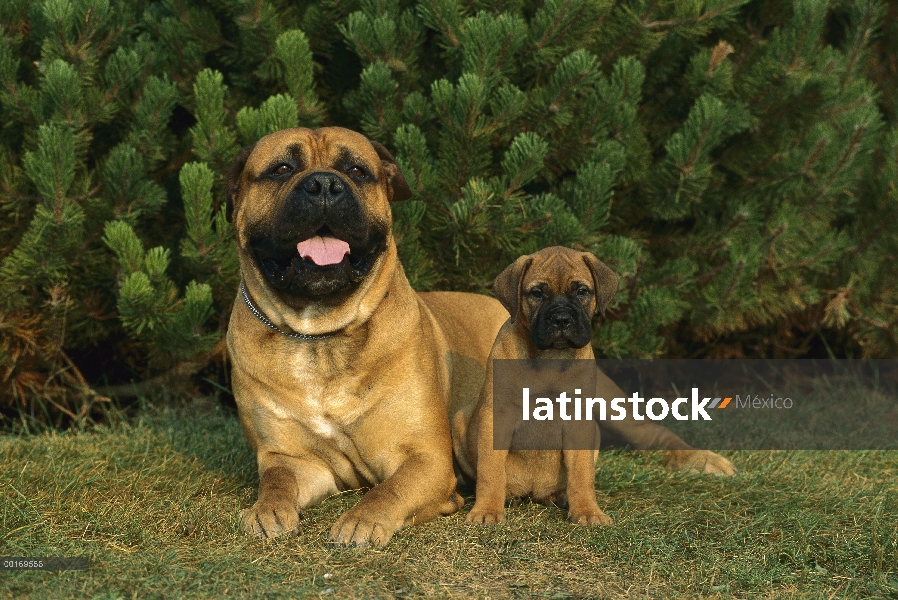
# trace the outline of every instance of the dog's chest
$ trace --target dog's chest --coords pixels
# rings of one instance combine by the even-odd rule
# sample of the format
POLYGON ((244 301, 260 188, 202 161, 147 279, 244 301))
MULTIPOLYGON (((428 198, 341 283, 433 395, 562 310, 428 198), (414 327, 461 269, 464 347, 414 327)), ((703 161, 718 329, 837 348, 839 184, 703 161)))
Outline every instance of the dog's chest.
POLYGON ((281 386, 282 404, 291 409, 293 416, 299 420, 314 433, 325 438, 336 438, 364 412, 367 399, 364 387, 359 383, 360 379, 347 364, 340 368, 334 368, 334 358, 307 353, 297 353, 291 362, 288 380, 281 386))
POLYGON ((363 400, 355 390, 321 381, 315 377, 307 377, 303 379, 297 378, 297 384, 290 396, 288 404, 294 406, 294 411, 304 425, 315 434, 325 438, 334 439, 342 435, 364 411, 359 410, 363 400))

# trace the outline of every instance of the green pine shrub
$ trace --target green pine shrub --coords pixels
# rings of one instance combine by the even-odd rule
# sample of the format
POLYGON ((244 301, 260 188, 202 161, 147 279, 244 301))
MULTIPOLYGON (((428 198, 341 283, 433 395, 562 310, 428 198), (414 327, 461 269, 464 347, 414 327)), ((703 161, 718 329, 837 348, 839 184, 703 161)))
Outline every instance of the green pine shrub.
POLYGON ((621 276, 621 287, 594 336, 596 352, 605 357, 790 357, 814 355, 894 357, 898 348, 898 289, 893 272, 898 246, 898 131, 896 127, 894 6, 871 0, 696 0, 531 0, 382 0, 291 2, 284 0, 6 0, 0 7, 0 344, 0 403, 50 421, 86 418, 93 404, 133 380, 135 393, 205 382, 227 387, 222 338, 240 277, 223 205, 223 175, 238 149, 281 127, 339 125, 361 131, 394 151, 413 190, 413 199, 394 205, 395 232, 407 274, 416 288, 486 292, 485 284, 517 256, 554 243, 593 251, 621 276))

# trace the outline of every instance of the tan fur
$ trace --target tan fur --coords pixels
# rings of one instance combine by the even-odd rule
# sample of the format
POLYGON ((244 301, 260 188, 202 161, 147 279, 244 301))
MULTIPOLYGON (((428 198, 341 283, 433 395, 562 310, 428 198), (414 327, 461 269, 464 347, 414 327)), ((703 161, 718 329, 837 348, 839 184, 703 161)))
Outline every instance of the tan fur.
MULTIPOLYGON (((611 519, 598 507, 594 491, 595 463, 599 452, 590 450, 526 451, 493 450, 493 359, 559 358, 594 360, 593 348, 588 344, 581 348, 539 350, 530 339, 530 328, 539 304, 524 292, 543 283, 551 293, 565 293, 575 282, 590 283, 594 292, 589 311, 604 310, 616 290, 616 276, 592 255, 554 246, 519 259, 495 279, 494 292, 510 310, 511 316, 503 325, 491 349, 485 379, 477 405, 471 410, 460 409, 453 420, 453 439, 459 465, 467 477, 476 478, 476 502, 466 521, 481 524, 495 524, 503 519, 506 499, 530 497, 537 501, 567 503, 571 522, 587 525, 610 525, 611 519)), ((602 422, 602 429, 638 448, 670 448, 667 458, 668 466, 730 476, 736 471, 727 459, 708 451, 694 450, 666 428, 649 421, 638 421, 629 416, 626 420, 602 422)), ((598 372, 597 397, 623 397, 623 392, 604 374, 598 372)))
POLYGON ((372 486, 360 503, 340 516, 329 535, 336 544, 384 545, 400 527, 457 511, 462 502, 456 491, 447 411, 455 390, 479 390, 491 341, 507 314, 495 299, 471 294, 436 293, 419 296, 411 288, 398 261, 394 239, 388 236, 386 249, 354 293, 333 307, 317 303, 290 306, 272 290, 250 254, 246 232, 256 224, 270 218, 281 200, 256 174, 293 143, 301 145, 308 159, 307 170, 331 169, 338 149, 350 147, 377 176, 381 184, 373 190, 356 191, 370 218, 390 224, 390 202, 395 184, 374 147, 363 136, 347 130, 331 128, 312 131, 304 129, 283 130, 264 138, 242 158, 247 162, 232 175, 235 226, 243 280, 255 305, 280 329, 309 334, 336 333, 333 337, 312 342, 287 338, 260 322, 237 295, 228 333, 228 346, 233 366, 233 388, 243 429, 257 457, 260 479, 259 500, 240 515, 244 531, 268 537, 298 529, 298 512, 342 490, 372 486))
MULTIPOLYGON (((299 529, 299 511, 343 490, 371 487, 359 504, 340 516, 329 535, 336 544, 384 545, 400 527, 454 512, 461 506, 453 468, 453 448, 463 473, 474 478, 465 438, 485 378, 490 348, 509 314, 499 301, 485 296, 447 292, 418 294, 412 290, 398 260, 394 238, 388 232, 385 248, 353 293, 337 303, 302 301, 279 296, 258 268, 248 244, 251 228, 273 222, 287 194, 259 175, 292 147, 302 147, 303 171, 334 170, 340 151, 349 148, 375 177, 377 186, 354 187, 367 218, 391 231, 390 202, 410 195, 401 172, 386 149, 357 133, 340 128, 294 129, 273 133, 239 154, 226 179, 244 286, 256 307, 279 329, 311 335, 334 334, 329 338, 312 341, 291 339, 269 328, 251 313, 238 293, 226 338, 232 363, 232 384, 242 427, 255 453, 260 477, 258 501, 240 514, 243 530, 266 538, 299 529)), ((584 467, 579 463, 566 468, 579 473, 584 467)))

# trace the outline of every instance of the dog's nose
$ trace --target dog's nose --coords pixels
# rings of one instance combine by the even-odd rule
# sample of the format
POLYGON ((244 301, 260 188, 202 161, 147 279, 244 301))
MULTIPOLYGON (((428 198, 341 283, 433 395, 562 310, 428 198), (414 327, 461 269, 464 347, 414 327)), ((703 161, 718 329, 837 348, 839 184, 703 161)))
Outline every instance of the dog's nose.
POLYGON ((307 197, 313 200, 326 200, 336 201, 341 199, 345 191, 345 186, 338 176, 332 173, 326 172, 316 172, 307 176, 305 180, 301 183, 301 187, 307 197))
POLYGON ((571 326, 573 322, 573 316, 565 311, 560 311, 553 314, 549 316, 550 323, 554 325, 560 329, 565 329, 571 326))

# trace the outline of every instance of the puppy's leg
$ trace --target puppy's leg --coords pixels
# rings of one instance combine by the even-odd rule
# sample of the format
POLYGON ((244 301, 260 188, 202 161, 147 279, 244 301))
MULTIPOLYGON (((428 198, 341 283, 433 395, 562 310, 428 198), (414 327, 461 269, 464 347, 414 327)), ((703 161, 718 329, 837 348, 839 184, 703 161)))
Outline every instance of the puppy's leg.
POLYGON ((252 507, 242 510, 240 514, 241 526, 243 531, 260 537, 271 538, 284 533, 295 533, 299 530, 300 510, 315 503, 328 496, 339 492, 332 473, 324 466, 308 461, 274 453, 263 453, 259 458, 260 481, 258 499, 252 507))
POLYGON ((592 450, 563 450, 563 459, 567 475, 568 518, 575 524, 594 526, 612 524, 612 519, 601 510, 596 501, 594 485, 596 452, 592 450))
POLYGON ((507 481, 506 469, 508 450, 494 450, 493 423, 493 397, 492 362, 487 367, 487 374, 468 434, 476 435, 476 439, 469 441, 469 448, 477 453, 474 461, 476 465, 476 497, 474 506, 465 518, 467 522, 483 525, 496 525, 504 519, 507 481))
POLYGON ((483 525, 495 525, 503 520, 505 511, 506 485, 506 461, 508 454, 508 450, 494 450, 490 448, 479 452, 477 466, 476 500, 474 506, 465 518, 467 522, 483 525))

